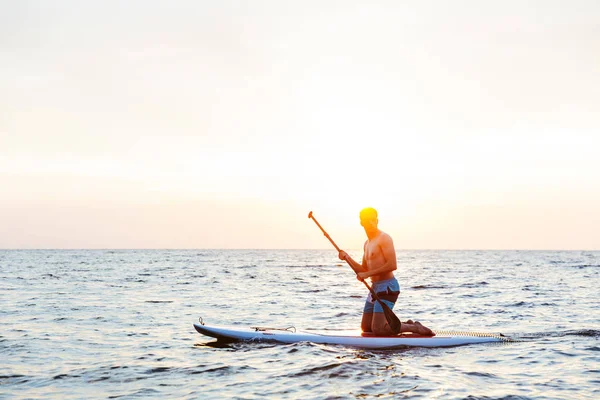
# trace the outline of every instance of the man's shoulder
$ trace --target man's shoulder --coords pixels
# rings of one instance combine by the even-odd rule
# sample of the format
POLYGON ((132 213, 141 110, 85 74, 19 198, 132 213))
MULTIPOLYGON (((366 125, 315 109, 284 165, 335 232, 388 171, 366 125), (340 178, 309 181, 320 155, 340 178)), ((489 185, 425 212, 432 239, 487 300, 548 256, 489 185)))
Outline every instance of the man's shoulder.
POLYGON ((380 237, 384 237, 392 239, 391 238, 391 236, 385 232, 380 230, 380 237))
POLYGON ((388 234, 382 231, 380 231, 380 234, 378 238, 381 242, 393 242, 392 237, 388 234))

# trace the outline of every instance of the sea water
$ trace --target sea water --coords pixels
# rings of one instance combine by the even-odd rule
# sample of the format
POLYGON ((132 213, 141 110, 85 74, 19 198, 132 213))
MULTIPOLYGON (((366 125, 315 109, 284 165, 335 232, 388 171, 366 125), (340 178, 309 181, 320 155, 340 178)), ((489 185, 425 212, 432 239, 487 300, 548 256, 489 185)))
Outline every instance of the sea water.
MULTIPOLYGON (((357 398, 494 399, 600 399, 600 252, 500 251, 399 251, 397 276, 402 290, 395 311, 402 320, 415 319, 434 329, 497 333, 518 338, 518 342, 500 345, 473 345, 450 348, 413 348, 375 351, 309 343, 283 344, 247 342, 224 344, 198 334, 192 326, 201 316, 207 324, 341 330, 359 328, 366 290, 332 250, 1 250, 0 255, 0 398, 232 398, 249 399, 270 398, 315 399, 357 398)), ((361 253, 357 251, 350 254, 360 259, 361 253)))

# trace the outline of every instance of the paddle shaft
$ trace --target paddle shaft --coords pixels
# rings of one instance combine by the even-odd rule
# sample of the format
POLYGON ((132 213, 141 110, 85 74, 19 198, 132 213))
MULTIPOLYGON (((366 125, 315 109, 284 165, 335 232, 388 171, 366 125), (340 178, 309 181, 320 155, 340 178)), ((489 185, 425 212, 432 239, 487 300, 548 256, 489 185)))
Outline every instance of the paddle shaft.
MULTIPOLYGON (((391 327, 394 324, 397 328, 399 333, 400 329, 400 321, 390 308, 381 300, 373 289, 368 284, 365 280, 361 278, 361 280, 370 292, 374 300, 378 301, 384 310, 387 319, 391 327)), ((319 223, 312 214, 312 210, 307 217, 312 219, 320 229, 328 240, 329 240, 339 253, 341 250, 331 238, 329 235, 319 223)), ((347 261, 346 261, 349 265, 351 264, 347 261)), ((354 271, 358 275, 359 274, 354 271)))
POLYGON ((309 214, 309 218, 310 218, 313 220, 323 233, 326 238, 327 238, 339 253, 341 250, 337 245, 331 238, 329 235, 314 217, 312 214, 312 210, 309 214))

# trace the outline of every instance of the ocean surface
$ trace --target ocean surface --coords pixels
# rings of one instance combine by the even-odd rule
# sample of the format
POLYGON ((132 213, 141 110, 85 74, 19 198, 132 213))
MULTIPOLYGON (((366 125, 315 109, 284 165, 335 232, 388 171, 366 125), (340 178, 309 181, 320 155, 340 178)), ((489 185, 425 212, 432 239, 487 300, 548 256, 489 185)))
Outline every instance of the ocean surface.
MULTIPOLYGON (((398 251, 398 277, 402 292, 395 309, 401 319, 413 318, 434 329, 500 333, 519 339, 516 343, 427 349, 421 348, 369 351, 345 347, 310 344, 236 343, 224 344, 198 334, 192 326, 201 316, 206 324, 249 325, 339 330, 358 329, 366 290, 349 268, 339 262, 334 250, 0 250, 0 398, 57 398, 64 399, 123 398, 357 399, 384 398, 468 399, 600 399, 600 252, 580 251, 559 252, 533 251, 398 251)), ((360 259, 360 252, 349 252, 360 259)))

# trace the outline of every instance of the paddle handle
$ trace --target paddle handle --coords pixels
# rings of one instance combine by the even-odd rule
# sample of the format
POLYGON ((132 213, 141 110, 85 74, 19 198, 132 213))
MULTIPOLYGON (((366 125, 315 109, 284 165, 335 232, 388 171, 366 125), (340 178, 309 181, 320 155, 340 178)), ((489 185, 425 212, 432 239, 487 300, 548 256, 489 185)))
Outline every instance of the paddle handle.
POLYGON ((334 241, 333 241, 329 235, 314 217, 312 211, 310 211, 308 215, 308 218, 312 219, 320 229, 323 233, 324 235, 331 243, 336 249, 338 252, 338 254, 341 250, 340 249, 334 241))

